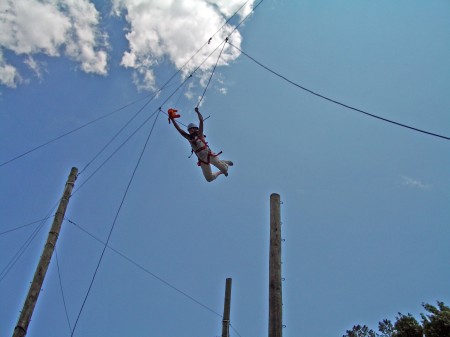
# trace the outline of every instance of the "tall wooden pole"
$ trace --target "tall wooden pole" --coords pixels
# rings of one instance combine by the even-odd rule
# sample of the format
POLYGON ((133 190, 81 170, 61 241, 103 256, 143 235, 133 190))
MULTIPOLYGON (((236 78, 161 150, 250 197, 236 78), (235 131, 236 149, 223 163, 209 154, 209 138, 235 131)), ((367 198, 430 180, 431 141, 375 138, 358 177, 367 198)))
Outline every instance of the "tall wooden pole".
POLYGON ((231 295, 231 291, 232 279, 227 277, 226 282, 226 288, 225 293, 224 308, 222 330, 222 337, 229 337, 230 312, 231 295))
POLYGON ((281 232, 280 209, 280 195, 273 193, 270 197, 270 245, 269 268, 269 330, 268 337, 282 337, 282 289, 281 266, 281 232))
POLYGON ((13 337, 21 337, 25 336, 36 304, 40 293, 41 289, 58 237, 67 206, 77 177, 78 169, 73 167, 68 178, 63 194, 50 231, 48 235, 47 241, 35 272, 34 277, 32 282, 22 310, 16 326, 14 330, 13 337))

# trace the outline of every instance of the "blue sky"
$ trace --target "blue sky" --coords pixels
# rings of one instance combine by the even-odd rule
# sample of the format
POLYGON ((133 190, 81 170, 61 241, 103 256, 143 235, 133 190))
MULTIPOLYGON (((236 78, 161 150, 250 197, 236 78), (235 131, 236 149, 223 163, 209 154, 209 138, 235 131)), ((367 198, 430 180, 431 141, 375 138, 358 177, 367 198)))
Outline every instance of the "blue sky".
MULTIPOLYGON (((207 116, 205 131, 212 150, 223 151, 222 158, 236 162, 229 175, 207 184, 190 153, 189 144, 168 124, 166 115, 159 115, 118 217, 114 219, 153 123, 153 118, 122 147, 124 140, 158 108, 177 107, 185 124, 195 120, 194 108, 218 56, 209 57, 183 90, 164 103, 185 77, 226 37, 257 2, 249 1, 242 10, 153 101, 143 108, 150 94, 165 83, 245 1, 197 1, 171 2, 118 0, 110 2, 23 0, 0 5, 0 126, 2 163, 92 120, 132 103, 124 109, 1 167, 1 233, 46 217, 58 200, 71 167, 87 168, 78 178, 66 217, 57 246, 59 268, 70 324, 73 328, 104 246, 82 230, 105 242, 114 223, 110 241, 100 267, 75 329, 74 336, 220 336, 225 280, 232 277, 231 335, 245 337, 267 335, 268 301, 269 194, 278 192, 282 198, 284 336, 341 336, 355 324, 366 324, 375 329, 379 320, 394 319, 397 313, 422 313, 421 303, 450 302, 450 244, 450 170, 449 141, 376 120, 310 94, 278 78, 227 45, 200 110, 207 116), (142 107, 142 111, 95 161, 90 161, 142 107), (90 179, 91 174, 120 146, 116 154, 90 179)), ((384 118, 450 137, 450 3, 446 1, 291 1, 265 0, 233 35, 233 43, 266 66, 313 91, 384 118)), ((48 220, 17 262, 0 280, 0 336, 11 336, 51 224, 48 220)), ((71 336, 65 313, 55 257, 51 264, 30 326, 28 336, 71 336)), ((0 235, 0 268, 4 270, 40 223, 0 235)))

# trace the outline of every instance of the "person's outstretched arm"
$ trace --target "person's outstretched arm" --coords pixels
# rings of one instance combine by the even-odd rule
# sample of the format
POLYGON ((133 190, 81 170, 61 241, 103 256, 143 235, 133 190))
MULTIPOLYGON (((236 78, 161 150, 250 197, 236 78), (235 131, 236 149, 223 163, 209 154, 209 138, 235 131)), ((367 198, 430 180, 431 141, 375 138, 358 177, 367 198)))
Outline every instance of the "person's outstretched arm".
POLYGON ((204 121, 203 117, 198 108, 197 106, 195 109, 195 110, 198 116, 199 122, 199 134, 203 136, 203 123, 204 125, 203 121, 204 121))
POLYGON ((182 129, 181 128, 178 124, 174 118, 171 118, 171 120, 173 124, 176 129, 184 138, 189 139, 189 134, 182 129))

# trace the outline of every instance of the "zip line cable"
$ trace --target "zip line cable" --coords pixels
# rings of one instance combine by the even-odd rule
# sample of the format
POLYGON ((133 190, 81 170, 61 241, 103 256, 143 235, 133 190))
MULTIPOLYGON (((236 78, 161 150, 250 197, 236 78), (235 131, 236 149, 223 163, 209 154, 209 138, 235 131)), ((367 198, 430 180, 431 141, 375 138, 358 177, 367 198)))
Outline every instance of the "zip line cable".
MULTIPOLYGON (((231 15, 224 23, 200 48, 183 64, 178 71, 174 73, 170 79, 166 82, 170 82, 177 74, 181 72, 182 69, 186 67, 187 64, 191 62, 191 61, 206 45, 210 44, 210 43, 214 37, 215 36, 226 26, 233 17, 237 15, 237 13, 251 0, 247 0, 244 4, 231 15)), ((193 76, 191 75, 200 67, 197 67, 194 71, 189 77, 193 76)), ((209 58, 211 54, 207 57, 209 58)), ((204 60, 202 64, 205 62, 204 60)))
POLYGON ((114 110, 113 111, 103 115, 88 122, 65 133, 35 147, 27 151, 8 160, 0 164, 0 168, 1 167, 10 163, 35 151, 60 139, 78 131, 96 122, 106 118, 144 99, 150 95, 147 96, 134 101, 114 110))
POLYGON ((0 232, 0 236, 10 233, 15 231, 32 225, 46 220, 52 216, 51 214, 50 216, 49 216, 45 218, 28 223, 24 225, 18 226, 2 232, 0 232))
POLYGON ((69 334, 72 330, 70 321, 67 308, 64 291, 63 288, 61 275, 59 261, 57 249, 57 247, 55 247, 55 253, 57 269, 58 277, 60 288, 63 303, 66 319, 68 324, 69 332, 69 334))
MULTIPOLYGON (((199 301, 190 295, 171 284, 145 267, 140 264, 119 251, 107 244, 106 245, 109 249, 124 259, 154 278, 182 295, 197 304, 218 316, 221 317, 223 316, 215 311, 199 301)), ((68 218, 64 219, 97 241, 105 246, 105 242, 101 240, 76 223, 68 218)))
POLYGON ((84 299, 72 331, 71 336, 73 336, 77 326, 78 322, 87 300, 91 290, 102 260, 113 231, 119 215, 127 195, 130 187, 140 163, 154 129, 157 120, 159 115, 158 113, 155 118, 154 122, 149 133, 139 157, 129 181, 116 214, 105 244, 93 276, 87 292, 84 299))
POLYGON ((36 228, 34 230, 10 260, 0 273, 0 284, 8 274, 23 255, 44 225, 46 220, 50 218, 53 215, 49 215, 41 220, 36 221, 5 231, 0 234, 1 235, 12 232, 37 223, 41 224, 36 228))
POLYGON ((240 333, 236 330, 232 324, 231 323, 229 324, 233 331, 240 337, 242 337, 240 333))
POLYGON ((222 54, 227 41, 228 41, 228 38, 226 38, 224 42, 222 42, 223 45, 216 62, 213 68, 210 76, 206 86, 201 97, 198 102, 196 107, 198 108, 200 105, 202 101, 210 83, 213 76, 215 70, 222 54))
MULTIPOLYGON (((182 69, 186 67, 188 63, 190 63, 195 56, 207 45, 211 42, 214 37, 215 36, 226 26, 233 17, 237 15, 237 13, 251 0, 247 0, 241 7, 234 12, 214 34, 189 58, 169 79, 166 83, 170 82, 177 74, 181 72, 182 69)), ((187 79, 190 79, 193 75, 200 67, 212 54, 213 53, 211 53, 193 72, 182 82, 185 83, 187 79)), ((214 52, 218 47, 217 47, 212 51, 214 52)), ((262 3, 263 0, 261 0, 262 3)))
POLYGON ((138 116, 151 101, 155 98, 157 94, 161 92, 161 88, 160 90, 153 94, 151 98, 133 115, 119 131, 110 139, 94 157, 82 168, 78 174, 79 175, 83 173, 87 168, 93 162, 99 157, 101 153, 103 153, 106 149, 119 135, 134 119, 138 116))
POLYGON ((22 256, 25 252, 38 233, 42 228, 43 227, 43 223, 41 223, 32 233, 25 241, 22 245, 10 260, 0 273, 0 282, 2 282, 17 262, 22 256))
POLYGON ((54 211, 57 207, 59 200, 53 207, 52 209, 47 215, 41 222, 38 226, 25 241, 22 245, 10 260, 0 273, 0 282, 4 281, 3 280, 11 270, 18 261, 23 255, 37 235, 43 227, 47 219, 49 219, 54 211))
POLYGON ((117 154, 120 149, 145 125, 149 122, 156 113, 155 111, 153 114, 152 114, 131 133, 126 139, 126 140, 121 143, 97 168, 94 172, 85 179, 75 190, 72 194, 73 195, 79 191, 100 169, 116 154, 117 154))
POLYGON ((230 42, 228 42, 231 46, 235 48, 255 63, 266 70, 282 79, 291 84, 303 90, 321 98, 336 104, 344 107, 361 113, 366 115, 389 123, 422 133, 447 140, 450 140, 450 137, 445 136, 430 132, 410 126, 388 119, 372 114, 362 110, 343 103, 325 96, 321 94, 317 93, 298 84, 284 76, 273 70, 267 66, 258 61, 254 58, 230 42))
MULTIPOLYGON (((253 12, 264 0, 261 0, 254 8, 254 10, 250 13, 242 20, 240 22, 221 43, 217 45, 214 49, 193 71, 190 76, 183 81, 182 85, 189 79, 190 79, 197 70, 201 68, 201 67, 216 51, 223 43, 223 46, 215 65, 212 72, 206 87, 197 106, 198 107, 205 94, 210 82, 213 75, 214 71, 223 52, 224 48, 230 37, 244 21, 248 19, 248 18, 253 12)), ((208 42, 203 45, 185 64, 182 68, 205 46, 208 42)), ((245 5, 245 3, 238 11, 233 14, 233 16, 245 5)), ((181 125, 186 126, 186 125, 180 122, 181 125)), ((221 30, 219 29, 214 35, 221 30)), ((168 113, 162 112, 166 115, 168 113)), ((175 92, 180 88, 178 87, 175 92)), ((169 100, 167 99, 164 104, 169 100)), ((211 37, 210 39, 209 41, 211 41, 211 37)), ((227 22, 231 19, 230 18, 227 22)), ((221 29, 223 28, 224 24, 221 29)))
MULTIPOLYGON (((180 89, 180 94, 178 96, 177 100, 176 100, 174 105, 177 106, 178 106, 178 104, 181 98, 186 91, 187 83, 187 81, 185 81, 183 87, 181 91, 180 89)), ((192 74, 187 78, 188 80, 192 78, 192 74)))
MULTIPOLYGON (((216 33, 212 36, 208 42, 209 43, 214 36, 228 23, 236 14, 242 10, 242 8, 251 0, 247 0, 240 8, 235 11, 233 15, 226 20, 226 21, 216 33)), ((254 7, 252 11, 254 11, 259 5, 259 4, 255 7, 254 7)), ((242 23, 242 20, 241 23, 239 23, 237 27, 242 23)), ((262 3, 263 0, 261 0, 262 3)))
POLYGON ((37 228, 35 228, 31 235, 28 237, 16 253, 8 263, 6 267, 0 272, 0 284, 6 276, 11 270, 18 261, 23 255, 44 225, 46 221, 51 217, 57 215, 54 213, 57 208, 61 200, 61 197, 53 206, 51 209, 43 219, 6 231, 0 234, 8 233, 33 224, 40 222, 37 228))
POLYGON ((210 76, 206 86, 201 97, 198 102, 196 107, 198 108, 204 98, 206 92, 208 88, 214 73, 222 54, 224 50, 225 46, 228 41, 230 37, 238 28, 240 26, 243 24, 256 9, 264 0, 261 0, 253 9, 249 14, 242 19, 239 23, 230 33, 221 44, 223 44, 222 49, 213 68, 210 76))
MULTIPOLYGON (((76 228, 83 232, 98 242, 104 245, 112 251, 136 267, 144 272, 180 294, 188 299, 193 302, 223 319, 223 316, 217 312, 185 292, 170 283, 154 273, 147 268, 137 262, 121 252, 111 246, 100 239, 94 235, 77 223, 69 218, 65 217, 64 219, 71 224, 76 228)), ((230 326, 235 333, 240 337, 242 337, 235 327, 230 323, 230 326)))
POLYGON ((236 30, 248 19, 250 15, 254 13, 257 8, 261 5, 264 0, 260 0, 258 4, 254 6, 251 12, 244 18, 241 21, 233 30, 230 34, 231 35, 236 30))

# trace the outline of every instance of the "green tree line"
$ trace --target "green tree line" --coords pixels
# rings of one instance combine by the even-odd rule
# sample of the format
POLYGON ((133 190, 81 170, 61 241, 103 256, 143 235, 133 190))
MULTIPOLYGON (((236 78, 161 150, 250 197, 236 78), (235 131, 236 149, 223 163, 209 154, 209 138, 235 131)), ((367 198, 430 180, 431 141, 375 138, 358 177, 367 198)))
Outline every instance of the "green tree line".
POLYGON ((394 323, 389 320, 385 319, 378 324, 378 333, 365 325, 355 325, 351 330, 347 330, 345 335, 342 337, 450 337, 450 308, 443 303, 438 301, 437 303, 437 307, 426 303, 422 305, 426 312, 420 314, 421 318, 420 322, 415 319, 410 313, 406 315, 399 313, 394 323))

